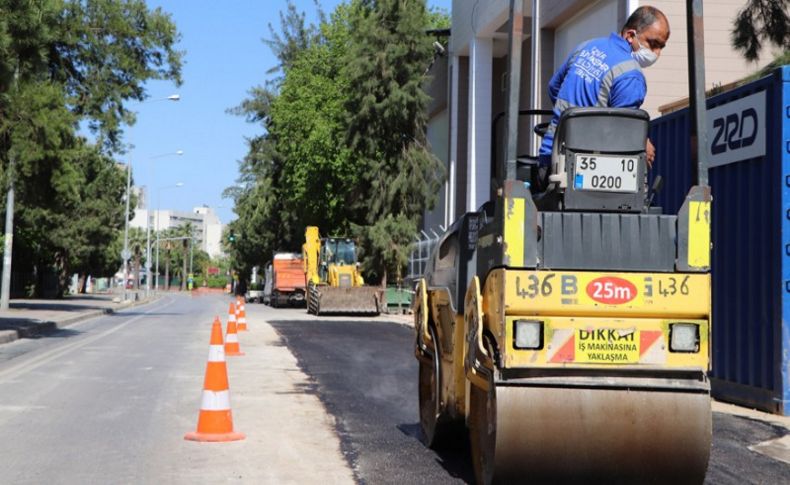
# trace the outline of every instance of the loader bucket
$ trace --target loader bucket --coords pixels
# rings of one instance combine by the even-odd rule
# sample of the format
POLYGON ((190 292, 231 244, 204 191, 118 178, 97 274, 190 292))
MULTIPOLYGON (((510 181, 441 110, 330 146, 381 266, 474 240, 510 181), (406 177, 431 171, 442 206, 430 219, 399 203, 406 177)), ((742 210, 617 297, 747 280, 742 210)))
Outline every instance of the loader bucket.
POLYGON ((381 288, 369 286, 344 288, 325 286, 311 286, 310 291, 312 292, 309 302, 310 306, 309 311, 317 315, 378 315, 381 311, 383 299, 383 292, 381 288))

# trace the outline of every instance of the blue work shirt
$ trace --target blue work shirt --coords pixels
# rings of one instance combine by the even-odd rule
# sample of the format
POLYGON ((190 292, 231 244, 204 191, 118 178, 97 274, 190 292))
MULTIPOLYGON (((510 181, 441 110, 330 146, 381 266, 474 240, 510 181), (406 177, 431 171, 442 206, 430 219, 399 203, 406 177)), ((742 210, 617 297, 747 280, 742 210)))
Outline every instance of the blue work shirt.
POLYGON ((562 111, 571 107, 616 107, 639 108, 643 102, 646 95, 646 81, 639 65, 632 57, 632 48, 626 40, 616 33, 612 33, 607 37, 596 38, 581 44, 571 53, 558 71, 553 75, 548 86, 554 114, 540 148, 541 164, 547 164, 550 160, 554 135, 562 111))

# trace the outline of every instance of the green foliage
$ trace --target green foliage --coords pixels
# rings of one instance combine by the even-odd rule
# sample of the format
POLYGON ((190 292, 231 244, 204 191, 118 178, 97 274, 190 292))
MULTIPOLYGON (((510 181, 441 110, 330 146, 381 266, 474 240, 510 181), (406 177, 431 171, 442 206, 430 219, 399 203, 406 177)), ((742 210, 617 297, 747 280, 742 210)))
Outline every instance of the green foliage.
POLYGON ((193 267, 192 271, 194 275, 205 275, 208 267, 212 265, 211 259, 208 253, 202 250, 195 246, 192 256, 193 260, 193 267))
POLYGON ((752 61, 759 59, 759 53, 765 41, 774 45, 785 51, 790 50, 790 17, 789 4, 787 0, 749 0, 740 11, 733 24, 733 29, 731 33, 731 38, 733 46, 742 53, 747 60, 752 61))
POLYGON ((118 230, 123 227, 124 173, 108 155, 122 150, 121 127, 135 120, 127 105, 147 98, 145 83, 153 79, 170 79, 179 84, 182 53, 173 48, 180 38, 170 17, 158 9, 151 11, 143 0, 0 0, 0 157, 3 187, 12 179, 16 190, 14 268, 16 272, 42 273, 47 270, 56 270, 63 283, 70 270, 99 276, 114 273, 119 264, 118 230), (81 123, 96 134, 97 145, 93 146, 76 134, 81 123))
POLYGON ((268 42, 278 58, 281 77, 268 86, 254 88, 249 98, 233 111, 262 126, 266 133, 249 141, 249 151, 240 167, 240 187, 229 188, 225 194, 234 199, 237 218, 227 229, 237 235, 235 243, 224 245, 242 278, 246 278, 253 266, 262 266, 276 250, 300 251, 305 226, 317 225, 323 234, 343 235, 353 231, 361 236, 365 248, 364 265, 370 275, 384 276, 389 272, 396 275, 403 265, 419 216, 433 204, 444 174, 442 165, 430 152, 426 138, 428 97, 422 88, 433 55, 432 40, 424 31, 448 24, 440 12, 428 12, 422 0, 351 1, 341 5, 328 17, 321 12, 319 26, 305 26, 305 18, 290 4, 281 18, 281 32, 268 42))
POLYGON ((430 29, 436 30, 443 29, 450 29, 451 25, 451 18, 448 12, 441 8, 433 7, 429 9, 427 21, 428 27, 430 29))
MULTIPOLYGON (((175 280, 179 282, 182 290, 186 289, 186 281, 189 271, 191 238, 194 236, 195 228, 191 222, 187 223, 160 231, 160 261, 159 265, 160 269, 160 275, 166 273, 167 278, 171 281, 175 280)), ((196 248, 192 248, 192 260, 193 270, 197 267, 194 259, 196 252, 196 248)))
MULTIPOLYGON (((249 151, 240 165, 239 185, 225 190, 225 196, 234 200, 237 219, 230 223, 223 241, 223 249, 229 254, 234 266, 244 277, 248 277, 253 266, 261 265, 270 258, 274 250, 298 247, 303 227, 298 225, 292 208, 293 192, 284 181, 286 177, 284 169, 288 162, 279 152, 289 140, 292 146, 303 140, 289 138, 292 134, 287 132, 287 125, 277 131, 272 113, 280 85, 288 80, 286 75, 265 86, 259 86, 252 89, 248 98, 230 112, 247 117, 248 121, 261 123, 265 133, 248 140, 249 151), (237 236, 233 244, 228 244, 227 235, 231 230, 237 236)), ((270 25, 271 38, 263 41, 272 48, 280 63, 272 71, 288 72, 300 53, 318 41, 318 29, 305 24, 304 14, 299 14, 290 2, 287 10, 281 17, 281 32, 277 34, 270 25)), ((282 112, 288 110, 290 106, 280 103, 278 108, 282 112)))
MULTIPOLYGON (((280 71, 285 72, 292 66, 300 54, 306 50, 318 40, 319 30, 313 25, 307 25, 305 21, 305 14, 297 10, 294 4, 289 1, 286 7, 286 11, 279 14, 280 22, 280 32, 276 31, 270 23, 268 27, 271 38, 263 41, 271 50, 280 63, 267 72, 272 73, 280 71)), ((324 14, 316 0, 316 8, 320 18, 324 21, 324 14)))
POLYGON ((206 286, 210 288, 225 288, 228 283, 228 277, 221 275, 217 275, 215 276, 209 276, 205 278, 206 286))
POLYGON ((105 146, 114 150, 119 148, 121 125, 133 121, 133 116, 127 109, 127 102, 146 99, 145 82, 152 79, 171 79, 179 83, 183 53, 174 48, 180 37, 170 17, 159 9, 149 10, 144 0, 86 0, 76 1, 54 0, 0 0, 0 93, 12 92, 14 73, 18 73, 20 84, 49 82, 57 85, 66 99, 66 106, 97 133, 105 146))
POLYGON ((363 196, 358 199, 358 210, 367 212, 368 234, 373 252, 370 257, 382 265, 397 265, 398 270, 405 262, 394 254, 404 254, 416 229, 416 224, 425 209, 433 206, 444 175, 441 163, 429 150, 426 137, 428 96, 422 88, 427 79, 425 73, 433 58, 432 38, 423 34, 430 24, 424 1, 370 0, 360 2, 352 27, 354 38, 347 59, 349 86, 346 110, 349 114, 348 140, 351 147, 364 161, 363 196), (412 231, 405 237, 409 227, 412 231))
POLYGON ((375 276, 385 285, 389 273, 393 275, 396 283, 400 284, 402 280, 402 270, 408 262, 408 258, 417 228, 415 221, 402 214, 395 215, 389 214, 369 226, 357 226, 356 230, 361 242, 360 257, 362 261, 363 269, 367 274, 375 276))
POLYGON ((271 105, 270 137, 277 143, 277 153, 284 160, 279 176, 280 194, 299 226, 289 239, 301 242, 304 225, 319 225, 341 233, 347 230, 348 207, 352 204, 354 192, 359 179, 359 168, 352 156, 351 150, 345 145, 346 125, 344 105, 349 87, 344 74, 345 55, 350 35, 346 9, 341 7, 332 17, 333 23, 321 25, 321 38, 294 59, 280 88, 279 95, 271 105))

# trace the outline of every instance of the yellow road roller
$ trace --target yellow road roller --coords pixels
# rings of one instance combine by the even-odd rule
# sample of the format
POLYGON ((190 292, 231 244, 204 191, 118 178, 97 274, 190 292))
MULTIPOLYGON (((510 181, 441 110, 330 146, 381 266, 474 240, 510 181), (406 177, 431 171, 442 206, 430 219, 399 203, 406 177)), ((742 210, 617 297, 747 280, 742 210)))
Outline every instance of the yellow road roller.
MULTIPOLYGON (((644 110, 576 107, 563 112, 556 131, 548 189, 536 192, 534 180, 537 166, 515 155, 517 91, 518 75, 509 80, 507 148, 492 199, 477 211, 464 214, 441 236, 423 277, 417 282, 414 302, 415 354, 419 362, 419 413, 424 442, 437 449, 468 429, 476 481, 484 483, 702 483, 706 473, 712 438, 709 382, 711 323, 710 237, 711 195, 704 170, 690 190, 679 213, 664 215, 650 205, 645 149, 649 120, 644 110), (617 177, 613 184, 588 184, 594 177, 617 177)), ((520 62, 518 35, 511 30, 510 63, 520 62)), ((510 72, 519 73, 518 64, 511 64, 510 72)))

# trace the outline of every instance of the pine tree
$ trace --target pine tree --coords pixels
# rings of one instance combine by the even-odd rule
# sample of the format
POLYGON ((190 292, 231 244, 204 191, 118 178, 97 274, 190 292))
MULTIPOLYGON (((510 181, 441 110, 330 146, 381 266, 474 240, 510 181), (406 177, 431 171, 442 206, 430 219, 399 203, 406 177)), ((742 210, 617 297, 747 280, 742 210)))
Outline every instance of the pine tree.
POLYGON ((780 48, 784 51, 790 50, 790 16, 788 0, 748 0, 747 4, 739 13, 734 22, 731 38, 734 47, 742 53, 747 60, 752 61, 759 59, 759 53, 764 43, 767 42, 780 48))
MULTIPOLYGON (((424 210, 433 206, 443 177, 443 166, 430 150, 426 139, 428 96, 422 87, 428 82, 426 73, 433 56, 432 39, 424 33, 430 21, 424 0, 364 0, 357 3, 352 30, 354 36, 348 59, 349 97, 346 107, 349 117, 348 141, 351 148, 364 164, 363 178, 357 192, 356 213, 364 216, 367 227, 362 233, 368 259, 392 264, 398 259, 385 256, 384 250, 408 244, 399 235, 416 233, 417 223, 424 210)), ((380 268, 379 276, 386 281, 386 268, 380 268)))

